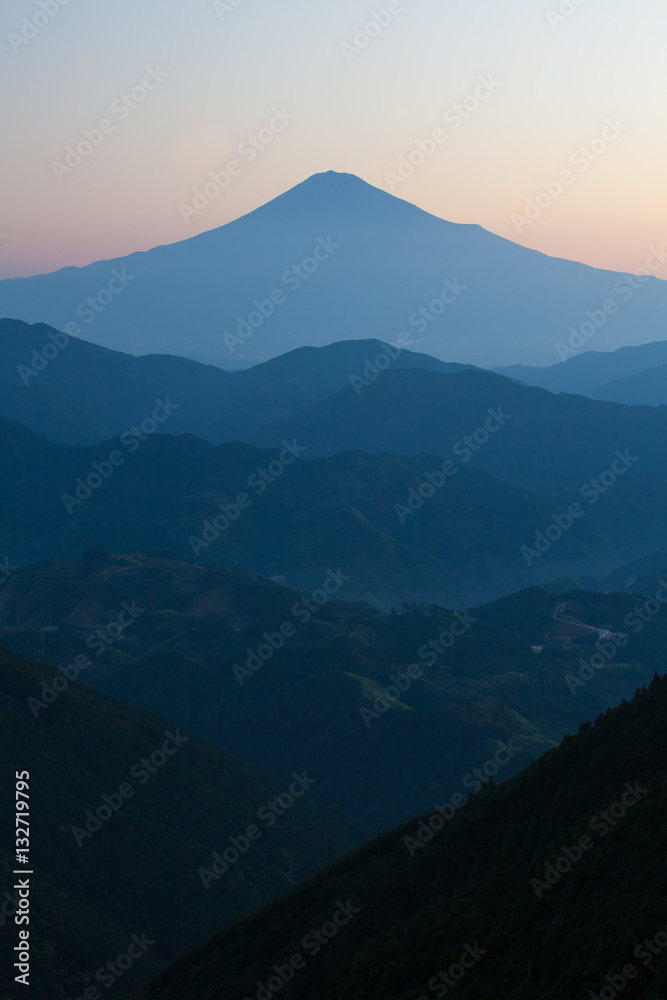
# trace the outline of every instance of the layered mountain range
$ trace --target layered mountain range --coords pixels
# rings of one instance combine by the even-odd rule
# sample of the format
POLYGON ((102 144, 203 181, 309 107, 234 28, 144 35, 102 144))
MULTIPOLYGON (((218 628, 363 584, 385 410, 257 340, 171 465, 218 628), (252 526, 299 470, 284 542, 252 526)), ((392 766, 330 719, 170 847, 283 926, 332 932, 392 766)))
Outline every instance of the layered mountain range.
MULTIPOLYGON (((666 285, 655 276, 663 251, 652 247, 631 276, 540 255, 471 225, 453 225, 347 175, 330 172, 311 179, 234 223, 165 247, 0 286, 0 609, 0 718, 4 734, 1 798, 14 801, 15 767, 29 774, 36 876, 30 942, 33 1000, 99 1000, 109 988, 122 1000, 272 1000, 414 1000, 450 996, 539 1000, 665 996, 665 682, 662 672, 667 631, 667 403, 666 285)), ((16 874, 13 824, 0 836, 0 867, 7 887, 16 874)), ((8 889, 0 903, 0 926, 11 923, 20 899, 8 889)), ((1 1000, 13 994, 10 955, 0 975, 1 1000)))
POLYGON ((133 354, 160 353, 178 354, 227 367, 246 366, 302 346, 320 346, 344 339, 376 338, 393 343, 404 331, 415 338, 415 348, 446 360, 490 367, 517 363, 550 365, 561 359, 557 344, 568 345, 573 333, 592 348, 610 350, 664 338, 667 284, 652 275, 646 261, 655 262, 654 272, 665 263, 660 248, 647 248, 646 259, 636 261, 647 273, 646 281, 541 254, 489 233, 480 227, 446 222, 349 174, 330 172, 315 175, 262 207, 229 224, 183 241, 123 257, 44 275, 0 281, 0 315, 33 323, 44 322, 98 344, 133 354), (595 342, 578 331, 600 311, 605 325, 595 329, 595 342), (604 312, 603 304, 613 302, 614 312, 604 312))

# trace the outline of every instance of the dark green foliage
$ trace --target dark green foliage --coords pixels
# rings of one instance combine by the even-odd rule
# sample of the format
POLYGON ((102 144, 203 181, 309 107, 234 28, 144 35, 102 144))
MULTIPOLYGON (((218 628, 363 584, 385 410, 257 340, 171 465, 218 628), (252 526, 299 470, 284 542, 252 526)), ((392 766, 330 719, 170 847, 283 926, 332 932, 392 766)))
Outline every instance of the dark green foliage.
MULTIPOLYGON (((58 1000, 79 996, 99 968, 126 951, 132 934, 147 934, 155 943, 124 979, 115 983, 112 996, 121 997, 156 973, 160 967, 219 927, 262 904, 363 839, 364 830, 339 812, 305 799, 298 801, 237 864, 226 880, 205 889, 197 869, 211 864, 213 853, 229 846, 227 837, 240 835, 256 817, 257 809, 285 789, 192 733, 178 751, 151 772, 133 766, 162 748, 166 731, 175 732, 177 727, 158 716, 95 693, 79 683, 73 684, 35 718, 26 703, 52 674, 46 667, 13 655, 0 647, 0 796, 4 817, 0 839, 0 864, 3 892, 13 885, 14 851, 13 810, 15 770, 29 770, 32 880, 30 938, 32 954, 30 995, 35 1000, 58 1000), (85 830, 86 810, 94 811, 123 784, 131 785, 135 793, 89 837, 73 835, 73 826, 85 830)), ((19 933, 11 917, 1 916, 3 949, 0 996, 17 996, 20 987, 13 983, 11 951, 19 933)))
POLYGON ((606 978, 631 962, 639 972, 622 993, 630 1000, 663 1000, 667 986, 667 955, 653 956, 647 967, 633 951, 667 927, 665 852, 667 848, 667 678, 656 677, 649 688, 588 724, 508 783, 479 792, 449 825, 411 855, 404 839, 416 836, 417 819, 380 837, 248 919, 225 931, 162 973, 143 1000, 214 1000, 257 996, 257 981, 265 982, 293 953, 305 953, 303 936, 332 918, 339 900, 352 902, 361 912, 316 956, 306 955, 306 965, 280 994, 286 1000, 413 1000, 445 995, 428 988, 430 979, 458 962, 466 944, 486 952, 450 992, 463 1000, 585 1000, 608 984, 606 978), (538 898, 530 880, 544 880, 545 865, 556 862, 583 835, 589 833, 593 846, 538 898), (603 832, 589 822, 620 799, 627 785, 639 785, 638 801, 603 832))
POLYGON ((4 639, 17 652, 40 657, 57 667, 86 652, 92 663, 78 681, 164 714, 284 782, 297 767, 319 780, 312 796, 338 805, 380 831, 458 792, 469 793, 462 779, 494 755, 498 741, 513 737, 522 750, 503 768, 502 778, 514 773, 588 719, 630 695, 661 666, 667 623, 659 614, 591 681, 573 694, 565 681, 595 650, 592 633, 584 633, 568 652, 549 640, 555 606, 568 597, 584 621, 621 630, 636 601, 628 595, 599 595, 580 592, 556 597, 534 588, 474 611, 476 621, 436 659, 429 644, 458 624, 452 612, 436 606, 409 605, 394 615, 332 599, 305 623, 292 613, 301 594, 242 570, 194 565, 138 553, 125 557, 110 557, 101 571, 91 573, 84 562, 22 568, 11 577, 0 625, 14 628, 4 639), (236 679, 235 670, 286 621, 295 625, 295 635, 253 674, 236 679), (115 620, 124 601, 146 609, 100 657, 90 650, 98 629, 115 620), (376 701, 413 663, 424 672, 393 704, 376 701), (535 642, 547 643, 541 655, 530 650, 535 642))

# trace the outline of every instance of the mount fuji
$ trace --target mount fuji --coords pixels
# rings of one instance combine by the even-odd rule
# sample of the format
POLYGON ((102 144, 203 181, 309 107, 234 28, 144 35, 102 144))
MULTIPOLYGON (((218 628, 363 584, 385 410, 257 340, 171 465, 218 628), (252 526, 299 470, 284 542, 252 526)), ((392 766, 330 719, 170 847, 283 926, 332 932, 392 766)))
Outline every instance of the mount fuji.
POLYGON ((512 364, 549 365, 561 360, 557 348, 581 328, 595 331, 585 346, 604 351, 664 339, 664 320, 667 310, 667 282, 651 276, 631 296, 618 294, 625 276, 532 251, 474 225, 448 223, 349 174, 329 172, 314 176, 234 222, 176 243, 81 267, 67 267, 49 274, 0 281, 0 316, 49 324, 96 344, 133 354, 175 354, 235 370, 307 345, 322 346, 336 341, 374 338, 399 343, 447 361, 490 367, 512 364), (602 312, 602 305, 612 299, 619 305, 613 315, 602 312), (605 317, 599 327, 590 322, 590 315, 605 317))

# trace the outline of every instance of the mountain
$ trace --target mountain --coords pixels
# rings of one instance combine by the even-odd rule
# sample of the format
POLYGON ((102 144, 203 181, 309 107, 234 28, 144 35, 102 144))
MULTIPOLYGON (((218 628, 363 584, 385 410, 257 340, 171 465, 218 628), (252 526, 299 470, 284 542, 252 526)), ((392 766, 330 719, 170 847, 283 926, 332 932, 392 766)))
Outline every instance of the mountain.
POLYGON ((469 370, 449 375, 436 372, 387 370, 377 379, 362 387, 351 385, 285 419, 270 424, 250 436, 255 445, 275 447, 284 436, 297 437, 309 446, 309 458, 332 455, 355 447, 374 454, 389 452, 407 455, 426 453, 453 457, 525 490, 545 495, 579 487, 609 469, 613 462, 620 471, 616 452, 629 453, 625 472, 612 476, 615 488, 635 476, 664 476, 667 472, 667 411, 661 408, 627 407, 574 395, 555 395, 542 389, 520 385, 488 371, 469 370))
POLYGON ((575 578, 571 577, 553 580, 544 585, 546 590, 552 593, 562 593, 577 588, 605 593, 622 592, 642 594, 647 598, 656 592, 660 578, 667 573, 667 552, 656 552, 620 565, 602 578, 588 577, 575 578))
POLYGON ((0 320, 0 414, 21 422, 49 440, 66 444, 91 444, 119 435, 134 425, 150 422, 158 399, 173 402, 168 421, 157 424, 157 432, 196 434, 216 444, 248 436, 267 422, 288 416, 350 384, 351 375, 365 371, 369 364, 390 362, 395 369, 417 368, 447 373, 464 370, 465 366, 443 362, 431 356, 394 348, 375 340, 349 341, 318 348, 305 347, 233 375, 214 367, 172 355, 147 355, 136 357, 70 337, 42 323, 31 326, 20 321, 0 320))
MULTIPOLYGON (((0 649, 1 791, 5 802, 16 801, 15 773, 28 774, 31 877, 30 920, 30 993, 37 1000, 80 996, 92 987, 114 988, 114 996, 125 997, 151 978, 162 966, 221 926, 268 901, 363 839, 366 830, 354 820, 307 797, 292 802, 292 807, 270 824, 269 804, 286 789, 216 747, 161 717, 95 692, 73 679, 71 666, 61 673, 0 649), (233 868, 224 885, 205 885, 198 872, 229 845, 228 837, 239 837, 254 820, 261 829, 261 838, 244 856, 242 870, 233 868), (125 956, 110 974, 117 956, 128 955, 136 960, 128 974, 125 956), (257 814, 262 808, 268 819, 260 823, 257 814)), ((16 848, 14 828, 5 823, 0 838, 0 867, 3 885, 0 925, 4 925, 0 994, 16 995, 13 946, 18 942, 18 926, 14 927, 16 848)))
POLYGON ((620 306, 603 334, 606 348, 645 343, 661 337, 667 297, 667 283, 652 277, 635 291, 624 275, 542 255, 472 225, 453 224, 433 216, 352 176, 330 172, 316 175, 236 221, 183 241, 80 268, 68 267, 54 273, 0 281, 0 314, 32 323, 45 322, 97 344, 136 355, 168 352, 227 367, 273 357, 305 345, 320 346, 340 340, 376 338, 392 343, 404 332, 415 336, 415 346, 444 360, 490 367, 520 362, 530 365, 547 364, 557 356, 553 345, 567 338, 569 328, 589 321, 586 313, 613 298, 620 306))
POLYGON ((281 990, 291 1000, 408 1000, 424 997, 503 998, 507 1000, 561 1000, 574 997, 611 998, 623 992, 647 1000, 662 1000, 667 990, 664 855, 667 844, 667 678, 656 676, 649 688, 590 722, 520 774, 496 788, 489 784, 465 800, 461 794, 431 807, 431 811, 379 837, 252 916, 207 941, 163 972, 140 1000, 199 1000, 206 997, 268 998, 281 990))
POLYGON ((61 443, 87 444, 115 434, 119 435, 132 425, 151 418, 158 397, 164 400, 172 396, 176 406, 168 425, 173 434, 211 427, 233 380, 232 376, 216 367, 201 365, 187 359, 162 355, 137 358, 71 337, 43 323, 32 325, 13 320, 1 320, 0 328, 0 411, 6 416, 33 411, 31 429, 61 443), (59 402, 58 419, 54 419, 54 395, 59 402))
MULTIPOLYGON (((0 496, 0 553, 16 563, 78 557, 85 549, 100 543, 115 551, 169 549, 181 558, 236 564, 303 589, 318 589, 328 570, 340 567, 350 580, 345 592, 346 599, 376 600, 398 607, 405 600, 437 603, 461 609, 558 576, 602 575, 618 565, 646 554, 646 545, 667 547, 659 493, 660 478, 648 491, 646 517, 638 521, 616 493, 613 518, 602 533, 589 514, 568 524, 559 501, 550 501, 507 484, 478 469, 430 454, 407 458, 354 451, 306 462, 311 447, 293 435, 280 450, 263 450, 236 442, 216 447, 189 435, 124 436, 90 448, 70 448, 38 438, 21 425, 0 418, 0 459, 7 488, 0 496), (539 533, 548 529, 556 516, 564 526, 558 543, 540 554, 532 548, 539 533)), ((627 487, 633 500, 645 482, 636 478, 627 487)))
POLYGON ((667 363, 667 340, 635 346, 627 346, 614 351, 586 351, 559 363, 544 367, 531 367, 519 364, 515 364, 495 369, 498 374, 515 379, 528 385, 542 387, 554 393, 571 393, 635 405, 659 405, 659 401, 652 402, 636 394, 629 398, 620 398, 615 395, 600 395, 600 391, 610 383, 640 375, 649 369, 659 368, 667 363))
POLYGON ((327 603, 240 570, 183 564, 164 553, 111 556, 96 548, 81 561, 33 566, 15 571, 3 593, 0 634, 11 650, 53 665, 73 664, 83 652, 89 660, 79 679, 105 693, 159 713, 229 751, 284 785, 295 769, 317 778, 311 799, 338 806, 375 831, 388 828, 458 790, 461 775, 471 774, 496 751, 498 740, 516 749, 502 767, 504 776, 514 773, 579 725, 649 681, 663 657, 667 623, 658 614, 638 630, 633 610, 645 600, 634 595, 572 592, 554 596, 534 587, 463 615, 435 606, 405 606, 399 614, 341 600, 347 587, 335 588, 327 603), (583 665, 602 650, 605 669, 588 685, 577 681, 583 665), (122 608, 142 609, 118 637, 114 625, 122 608), (627 641, 595 645, 602 630, 627 633, 627 641))
POLYGON ((598 389, 593 394, 593 399, 610 400, 627 405, 634 405, 662 406, 667 405, 667 364, 661 364, 636 374, 609 382, 598 389))
POLYGON ((71 445, 90 445, 111 437, 116 428, 99 410, 93 411, 63 396, 44 385, 21 386, 4 378, 0 378, 0 414, 21 423, 39 435, 59 443, 71 445))

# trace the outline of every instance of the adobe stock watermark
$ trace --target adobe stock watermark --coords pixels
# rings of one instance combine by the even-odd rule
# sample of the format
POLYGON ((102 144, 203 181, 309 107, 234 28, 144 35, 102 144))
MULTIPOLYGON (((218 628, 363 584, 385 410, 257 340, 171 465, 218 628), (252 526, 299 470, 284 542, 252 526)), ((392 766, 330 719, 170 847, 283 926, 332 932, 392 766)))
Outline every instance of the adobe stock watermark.
MULTIPOLYGON (((285 620, 275 633, 264 633, 263 637, 266 641, 258 646, 256 650, 248 648, 245 667, 235 664, 232 670, 241 687, 249 677, 251 677, 261 669, 266 662, 272 658, 275 653, 283 647, 286 641, 296 636, 296 628, 292 620, 285 620)), ((299 624, 305 625, 351 578, 343 574, 339 568, 336 573, 329 569, 321 588, 314 590, 310 595, 300 598, 291 608, 292 618, 298 620, 299 624)))
MULTIPOLYGON (((459 277, 452 279, 446 279, 438 295, 426 305, 411 313, 407 323, 421 335, 443 315, 447 307, 453 305, 464 292, 468 290, 468 286, 461 284, 459 277)), ((399 357, 402 350, 414 344, 413 335, 404 330, 400 332, 393 344, 385 344, 383 349, 373 360, 365 358, 365 366, 362 375, 350 374, 350 381, 358 395, 373 382, 399 357)))
POLYGON ((5 557, 0 563, 0 588, 3 588, 9 581, 16 567, 10 565, 9 557, 5 557))
MULTIPOLYGON (((586 318, 577 328, 573 325, 569 327, 570 336, 567 343, 557 342, 554 346, 561 362, 573 356, 586 347, 587 341, 606 325, 608 319, 619 311, 620 305, 616 298, 610 298, 604 301, 599 309, 585 311, 586 318)), ((628 274, 614 283, 613 290, 622 303, 628 303, 650 278, 662 269, 667 262, 667 252, 662 246, 658 249, 651 246, 647 260, 632 275, 628 274)))
MULTIPOLYGON (((475 967, 487 951, 481 948, 476 940, 473 946, 466 944, 458 961, 444 971, 439 972, 428 981, 428 989, 438 998, 443 998, 463 979, 467 972, 475 967)), ((417 1000, 429 1000, 427 996, 422 995, 417 1000)))
POLYGON ((4 926, 8 918, 13 918, 18 910, 20 900, 19 899, 18 891, 12 895, 7 891, 5 891, 0 906, 0 928, 4 926))
POLYGON ((355 57, 363 53, 377 37, 381 35, 394 21, 397 16, 404 12, 405 8, 402 0, 388 0, 386 6, 372 11, 369 20, 363 24, 355 26, 351 41, 344 41, 339 44, 339 48, 346 62, 350 64, 355 57))
MULTIPOLYGON (((449 138, 447 129, 440 126, 433 129, 426 138, 416 139, 412 149, 405 155, 400 156, 396 170, 385 172, 384 179, 391 193, 400 185, 412 178, 418 169, 434 156, 449 138)), ((461 101, 448 108, 441 116, 451 132, 455 132, 479 110, 503 85, 492 76, 480 76, 474 90, 461 101)))
MULTIPOLYGON (((419 664, 413 663, 403 671, 390 674, 391 685, 387 686, 374 700, 372 709, 363 706, 358 710, 366 727, 370 728, 372 721, 380 717, 401 699, 401 695, 408 691, 415 681, 424 678, 423 668, 419 664)), ((432 667, 454 644, 478 620, 462 612, 454 612, 454 618, 448 629, 443 630, 437 638, 430 640, 419 649, 419 656, 432 667)))
POLYGON ((391 366, 392 362, 398 358, 404 349, 412 346, 414 341, 412 336, 403 330, 394 343, 385 343, 382 350, 372 359, 365 358, 363 376, 352 374, 349 379, 355 390, 356 395, 360 395, 363 389, 379 378, 380 374, 391 366))
MULTIPOLYGON (((589 1000, 614 1000, 626 987, 632 980, 636 979, 641 971, 641 968, 632 963, 626 963, 619 973, 610 973, 605 976, 605 985, 596 993, 589 990, 589 1000)), ((633 957, 639 961, 645 969, 652 964, 655 957, 662 956, 667 946, 667 927, 660 929, 653 937, 644 939, 643 943, 636 946, 633 952, 633 957)))
MULTIPOLYGON (((562 513, 552 515, 551 522, 544 529, 536 531, 533 546, 521 545, 520 551, 529 568, 535 560, 542 557, 573 525, 575 521, 584 516, 586 510, 577 502, 572 502, 562 513)), ((630 454, 629 448, 623 452, 617 450, 611 466, 596 477, 592 477, 579 488, 580 496, 588 501, 589 506, 595 505, 616 483, 620 477, 624 475, 639 458, 630 454)))
MULTIPOLYGON (((136 794, 132 782, 123 782, 116 792, 101 795, 101 804, 96 807, 94 812, 89 808, 85 813, 85 822, 83 827, 73 825, 71 829, 77 846, 81 847, 86 839, 90 839, 102 826, 124 807, 125 803, 136 794)), ((166 738, 158 749, 152 752, 150 756, 142 758, 130 768, 129 776, 136 780, 139 786, 145 785, 190 738, 181 734, 178 728, 175 734, 168 730, 164 734, 166 738)))
MULTIPOLYGON (((140 935, 132 934, 126 951, 117 956, 113 961, 109 961, 99 968, 94 975, 95 982, 104 985, 105 989, 110 989, 118 979, 122 977, 156 942, 147 938, 146 932, 140 935)), ((101 1000, 102 995, 99 989, 93 985, 89 985, 77 1000, 101 1000)))
MULTIPOLYGON (((91 463, 92 471, 87 474, 85 480, 79 476, 75 482, 73 494, 63 493, 61 499, 70 517, 76 508, 81 507, 105 482, 111 478, 117 469, 125 464, 126 458, 119 449, 113 449, 102 462, 95 461, 91 463)), ((165 401, 155 399, 156 405, 150 416, 141 421, 140 425, 131 427, 121 435, 120 440, 122 444, 132 455, 148 437, 157 432, 158 426, 166 421, 180 405, 172 403, 167 396, 165 401)))
POLYGON ((8 40, 15 54, 19 53, 23 46, 28 45, 30 41, 36 37, 43 28, 47 26, 60 11, 62 7, 67 5, 71 0, 39 0, 38 8, 30 17, 24 16, 21 23, 20 32, 8 32, 8 40))
MULTIPOLYGON (((222 850, 222 854, 215 852, 208 868, 202 867, 198 869, 198 874, 205 889, 209 889, 211 884, 227 873, 233 865, 237 863, 263 835, 263 831, 258 824, 250 824, 241 835, 228 837, 229 845, 222 850)), ((311 787, 317 783, 317 779, 308 778, 306 771, 301 774, 294 772, 292 776, 293 780, 286 791, 270 799, 258 809, 256 815, 259 822, 267 829, 272 828, 276 823, 311 787)))
MULTIPOLYGON (((273 316, 276 310, 287 303, 288 297, 282 287, 276 287, 262 300, 254 299, 253 308, 246 316, 238 315, 235 333, 225 331, 222 335, 229 352, 233 355, 236 347, 241 346, 258 330, 264 325, 265 321, 273 316)), ((318 270, 322 264, 328 261, 341 246, 330 237, 318 237, 311 254, 305 257, 300 263, 294 264, 283 272, 281 279, 282 286, 294 295, 318 270)))
MULTIPOLYGON (((69 344, 71 337, 79 337, 82 329, 76 322, 69 322, 64 325, 63 331, 52 331, 47 334, 48 340, 40 349, 33 348, 31 354, 31 363, 25 365, 21 364, 17 366, 17 372, 24 385, 28 385, 31 378, 39 375, 62 353, 69 344)), ((89 296, 77 305, 76 314, 90 324, 125 290, 130 282, 136 277, 128 274, 125 265, 120 272, 116 269, 111 270, 111 277, 107 285, 97 291, 94 296, 89 296)))
POLYGON ((561 0, 556 9, 551 8, 545 12, 546 19, 553 32, 556 31, 562 24, 567 22, 588 0, 561 0))
MULTIPOLYGON (((448 479, 457 474, 459 466, 450 459, 445 459, 438 470, 424 473, 425 479, 417 488, 411 487, 405 504, 395 503, 393 509, 401 525, 405 525, 408 515, 412 516, 445 485, 448 479)), ((489 409, 486 421, 471 434, 464 437, 452 447, 453 454, 460 460, 460 464, 465 464, 511 419, 511 415, 504 413, 502 405, 495 409, 489 409)))
MULTIPOLYGON (((240 492, 230 504, 218 503, 220 513, 211 520, 206 518, 202 525, 202 534, 200 538, 194 535, 189 536, 188 540, 195 556, 199 555, 202 550, 207 550, 240 516, 242 511, 247 509, 253 504, 253 499, 247 492, 240 492)), ((247 486, 255 492, 256 496, 262 495, 270 485, 283 475, 286 468, 293 464, 308 448, 298 445, 295 438, 291 443, 283 441, 283 449, 277 458, 270 461, 265 468, 258 469, 248 477, 247 486)))
MULTIPOLYGON (((556 178, 542 182, 542 189, 533 198, 526 201, 523 213, 512 213, 510 220, 518 233, 541 217, 576 181, 577 174, 566 168, 559 172, 556 178)), ((586 172, 618 139, 630 126, 623 123, 617 115, 614 119, 608 117, 600 134, 574 151, 569 158, 569 162, 579 174, 586 172)))
MULTIPOLYGON (((465 794, 458 792, 452 795, 448 803, 441 805, 434 805, 435 812, 426 820, 421 819, 417 828, 413 835, 404 835, 403 841, 411 857, 421 848, 427 845, 437 833, 442 831, 448 823, 454 819, 457 811, 464 806, 468 798, 465 794)), ((497 749, 494 755, 482 764, 480 768, 476 768, 464 776, 461 784, 473 794, 479 792, 483 785, 494 778, 523 748, 513 743, 513 737, 506 743, 497 740, 497 749)))
MULTIPOLYGON (((81 673, 92 665, 92 661, 84 654, 78 654, 72 663, 57 668, 60 673, 55 675, 49 682, 43 680, 39 698, 29 697, 26 703, 34 718, 37 718, 40 712, 56 701, 60 694, 78 679, 81 673)), ((97 628, 86 640, 86 646, 99 658, 105 651, 123 636, 125 629, 132 625, 146 609, 138 606, 133 599, 130 603, 124 601, 115 621, 101 628, 97 628)))
POLYGON ((227 15, 232 13, 244 4, 245 0, 213 0, 213 7, 217 14, 218 18, 222 21, 224 21, 227 15))
MULTIPOLYGON (((583 858, 584 854, 595 846, 595 842, 589 834, 583 834, 572 847, 561 846, 562 853, 554 863, 546 862, 543 879, 534 878, 530 879, 530 885, 538 899, 560 881, 583 858)), ((628 811, 648 793, 649 789, 642 788, 637 780, 634 785, 626 783, 625 790, 620 796, 608 809, 595 814, 589 822, 589 829, 600 838, 605 837, 611 829, 615 827, 619 821, 625 817, 628 811)))
POLYGON ((242 174, 245 165, 254 162, 296 118, 296 114, 289 113, 285 107, 281 109, 275 107, 270 121, 255 134, 251 134, 239 143, 236 150, 237 156, 244 159, 242 163, 240 159, 233 158, 228 161, 221 170, 208 172, 209 179, 200 187, 192 189, 192 203, 180 203, 178 209, 184 222, 188 224, 210 205, 223 191, 227 190, 234 179, 242 174))
MULTIPOLYGON (((67 145, 62 162, 53 160, 50 167, 61 184, 66 176, 72 174, 93 152, 97 148, 101 146, 107 137, 115 132, 118 123, 109 117, 102 117, 94 128, 81 130, 83 138, 77 141, 75 145, 67 145)), ((109 112, 120 121, 124 121, 147 99, 148 95, 159 87, 169 74, 158 66, 154 68, 146 66, 146 72, 141 81, 132 88, 130 92, 124 92, 112 101, 109 112)))
MULTIPOLYGON (((317 956, 360 911, 360 908, 352 904, 351 899, 343 904, 339 899, 336 903, 337 908, 330 920, 325 922, 321 927, 312 929, 301 939, 301 948, 311 957, 317 956)), ((280 964, 275 964, 272 969, 273 975, 265 982, 258 980, 255 985, 256 991, 253 997, 246 995, 242 1000, 270 1000, 276 994, 280 993, 294 977, 296 973, 306 968, 307 960, 302 953, 297 952, 280 964)))
MULTIPOLYGON (((625 633, 616 632, 599 639, 596 643, 596 652, 592 654, 587 662, 581 657, 578 675, 566 674, 564 680, 573 696, 595 677, 597 672, 603 669, 616 658, 617 652, 628 644, 629 638, 625 633)), ((633 635, 637 635, 667 604, 667 582, 663 577, 654 597, 646 600, 643 605, 635 606, 632 612, 625 615, 623 622, 633 635)))

